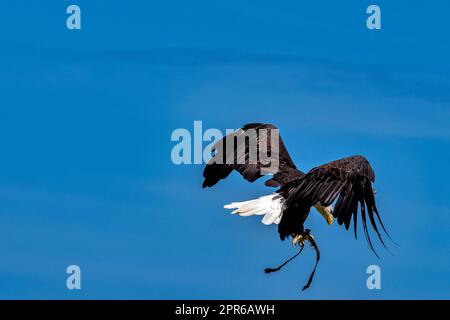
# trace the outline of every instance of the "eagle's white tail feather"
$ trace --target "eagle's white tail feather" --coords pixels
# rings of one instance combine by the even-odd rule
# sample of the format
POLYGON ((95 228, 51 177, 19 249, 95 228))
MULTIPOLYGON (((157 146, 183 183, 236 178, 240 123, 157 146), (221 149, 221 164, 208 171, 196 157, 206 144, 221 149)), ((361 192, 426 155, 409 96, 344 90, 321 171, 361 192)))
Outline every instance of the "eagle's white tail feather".
POLYGON ((273 194, 261 197, 257 199, 247 201, 239 202, 234 202, 230 204, 224 206, 224 208, 229 209, 236 209, 231 213, 235 214, 239 214, 241 216, 264 215, 261 223, 268 225, 273 223, 277 224, 281 221, 282 206, 285 199, 278 194, 273 194))

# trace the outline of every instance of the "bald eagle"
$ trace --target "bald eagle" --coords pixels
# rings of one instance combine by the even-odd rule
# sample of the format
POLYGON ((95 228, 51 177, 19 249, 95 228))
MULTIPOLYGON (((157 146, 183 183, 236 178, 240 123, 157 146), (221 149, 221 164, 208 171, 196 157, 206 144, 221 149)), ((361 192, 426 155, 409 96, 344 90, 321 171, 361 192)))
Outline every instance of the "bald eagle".
POLYGON ((263 225, 277 224, 280 239, 284 240, 291 237, 293 247, 299 246, 300 250, 296 255, 275 269, 267 268, 266 273, 277 271, 301 253, 307 240, 316 251, 316 264, 303 291, 310 286, 320 257, 320 252, 310 229, 304 227, 312 206, 325 219, 328 224, 332 224, 334 218, 348 230, 353 219, 354 236, 357 238, 358 207, 362 223, 362 227, 370 249, 378 257, 369 235, 367 217, 383 246, 387 248, 378 228, 376 220, 389 238, 377 209, 372 184, 375 180, 375 173, 366 157, 358 155, 334 161, 314 168, 306 174, 298 169, 292 160, 275 126, 270 124, 250 123, 219 141, 211 149, 212 157, 204 169, 203 174, 204 180, 202 188, 211 187, 221 180, 229 176, 233 170, 238 171, 248 182, 253 182, 263 176, 271 176, 264 185, 278 188, 274 193, 252 200, 227 204, 225 209, 233 209, 232 213, 243 216, 261 215, 263 225), (252 142, 255 146, 258 154, 264 149, 271 158, 276 160, 276 167, 258 157, 253 162, 248 160, 252 157, 252 142), (269 132, 272 139, 267 139, 268 134, 263 135, 262 132, 269 132))

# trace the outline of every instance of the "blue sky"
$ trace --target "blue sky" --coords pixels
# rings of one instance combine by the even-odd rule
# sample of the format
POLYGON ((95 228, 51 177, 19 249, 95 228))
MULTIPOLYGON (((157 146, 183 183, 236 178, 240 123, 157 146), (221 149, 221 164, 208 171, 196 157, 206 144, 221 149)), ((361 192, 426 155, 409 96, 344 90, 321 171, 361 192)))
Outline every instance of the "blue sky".
POLYGON ((450 209, 447 202, 450 192, 450 83, 448 1, 375 1, 382 9, 382 30, 370 32, 365 26, 367 1, 200 1, 130 2, 121 4, 99 1, 19 1, 0 4, 0 147, 2 151, 0 189, 0 298, 169 298, 361 299, 450 298, 450 209), (230 201, 250 199, 271 192, 261 182, 251 186, 236 174, 209 190, 202 190, 202 165, 174 166, 170 159, 172 131, 177 128, 192 128, 194 120, 202 120, 204 128, 236 128, 245 123, 258 121, 276 123, 295 162, 303 170, 349 155, 365 154, 377 172, 377 203, 388 229, 400 246, 392 246, 393 256, 379 248, 383 259, 378 260, 369 250, 363 238, 355 241, 351 233, 335 225, 328 227, 319 215, 312 213, 307 224, 314 232, 323 254, 314 283, 308 291, 300 294, 315 259, 310 249, 280 273, 266 276, 262 269, 277 264, 294 253, 289 242, 279 242, 276 227, 265 227, 257 219, 233 217, 221 207, 230 201), (75 2, 82 10, 82 31, 68 31, 65 26, 66 7, 75 2), (77 263, 82 269, 82 291, 66 290, 66 266, 77 263), (366 267, 377 263, 382 269, 382 291, 366 289, 366 267))

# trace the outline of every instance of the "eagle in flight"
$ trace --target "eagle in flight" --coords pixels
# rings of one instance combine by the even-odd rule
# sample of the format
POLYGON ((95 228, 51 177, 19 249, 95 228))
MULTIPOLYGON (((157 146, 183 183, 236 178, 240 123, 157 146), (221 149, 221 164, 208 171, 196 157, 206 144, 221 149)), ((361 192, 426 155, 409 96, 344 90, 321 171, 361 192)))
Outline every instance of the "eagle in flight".
POLYGON ((263 215, 262 223, 266 225, 277 224, 280 240, 291 237, 293 246, 299 245, 300 251, 276 269, 265 269, 266 273, 277 271, 302 252, 305 242, 308 241, 316 251, 316 264, 303 291, 310 286, 320 257, 320 252, 312 234, 304 225, 312 206, 321 214, 328 224, 332 224, 334 218, 348 230, 353 219, 354 234, 357 239, 358 207, 360 212, 362 227, 370 249, 378 256, 373 246, 368 230, 367 216, 381 243, 386 247, 377 225, 377 221, 385 233, 389 236, 382 222, 377 209, 372 184, 375 180, 375 174, 367 159, 358 155, 334 161, 314 168, 306 174, 298 169, 292 160, 275 126, 270 124, 250 123, 219 141, 212 147, 212 157, 204 169, 203 174, 204 179, 203 188, 214 186, 219 180, 224 179, 234 170, 240 173, 246 181, 253 182, 263 176, 271 176, 264 185, 278 188, 274 193, 252 200, 241 202, 235 202, 225 205, 225 209, 233 209, 232 213, 242 216, 263 215), (276 166, 261 157, 256 157, 256 161, 250 161, 255 151, 260 155, 263 149, 271 159, 276 159, 276 166), (251 148, 252 143, 255 148, 251 148))

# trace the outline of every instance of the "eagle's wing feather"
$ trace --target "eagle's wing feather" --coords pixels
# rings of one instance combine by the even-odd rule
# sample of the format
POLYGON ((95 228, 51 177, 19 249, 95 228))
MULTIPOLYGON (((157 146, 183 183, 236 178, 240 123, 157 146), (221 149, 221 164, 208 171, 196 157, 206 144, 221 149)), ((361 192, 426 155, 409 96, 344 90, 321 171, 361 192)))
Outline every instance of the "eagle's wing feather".
POLYGON ((378 229, 374 216, 376 216, 384 231, 387 233, 381 221, 376 205, 372 184, 375 180, 375 174, 369 162, 362 156, 351 157, 331 162, 313 169, 304 176, 290 182, 277 192, 287 195, 286 207, 298 201, 307 201, 313 205, 319 203, 324 206, 329 206, 336 200, 333 215, 341 226, 343 223, 348 231, 352 218, 354 222, 353 226, 356 238, 357 228, 357 218, 358 206, 360 207, 363 229, 371 250, 376 254, 369 235, 367 226, 366 213, 368 216, 371 224, 378 236, 382 244, 385 245, 378 229))
POLYGON ((265 175, 269 174, 273 174, 272 178, 265 182, 266 186, 277 187, 281 186, 289 181, 303 175, 301 171, 297 169, 290 156, 281 138, 278 133, 278 129, 272 124, 252 123, 245 125, 234 133, 227 136, 215 144, 211 151, 214 152, 214 156, 206 166, 203 172, 204 181, 203 188, 214 186, 219 180, 224 179, 234 170, 238 171, 247 181, 252 182, 265 175), (259 159, 254 163, 250 163, 249 146, 252 143, 257 146, 258 151, 261 147, 267 149, 267 154, 271 159, 277 156, 279 163, 275 169, 268 163, 264 164, 259 159), (278 141, 278 150, 271 145, 271 138, 272 130, 276 130, 278 141), (268 134, 263 147, 261 145, 261 129, 265 129, 268 134), (227 155, 227 143, 233 143, 231 154, 227 155), (249 137, 250 141, 246 144, 246 139, 239 139, 245 136, 249 137), (254 130, 255 135, 248 135, 250 130, 254 130))

